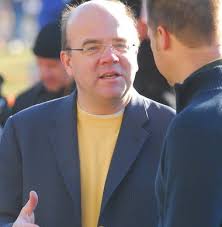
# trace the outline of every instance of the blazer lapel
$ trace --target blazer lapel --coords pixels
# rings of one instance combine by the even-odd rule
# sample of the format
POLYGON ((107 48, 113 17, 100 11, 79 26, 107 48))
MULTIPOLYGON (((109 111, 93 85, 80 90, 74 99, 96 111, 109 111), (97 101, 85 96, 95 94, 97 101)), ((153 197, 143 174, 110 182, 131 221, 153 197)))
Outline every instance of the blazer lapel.
POLYGON ((148 124, 148 116, 144 106, 144 102, 141 97, 140 99, 138 94, 135 94, 131 101, 128 105, 123 116, 123 120, 112 159, 109 170, 105 185, 101 209, 101 214, 104 209, 112 194, 126 175, 134 162, 137 158, 145 141, 147 140, 150 134, 149 130, 145 129, 144 125, 148 124))
POLYGON ((51 142, 53 146, 57 161, 59 170, 64 180, 64 183, 73 200, 75 209, 74 215, 76 216, 75 219, 78 224, 77 226, 81 226, 81 220, 80 181, 80 171, 79 164, 78 145, 77 133, 76 104, 76 93, 64 98, 63 102, 60 102, 58 106, 57 111, 55 111, 55 116, 52 120, 53 128, 51 135, 51 142))

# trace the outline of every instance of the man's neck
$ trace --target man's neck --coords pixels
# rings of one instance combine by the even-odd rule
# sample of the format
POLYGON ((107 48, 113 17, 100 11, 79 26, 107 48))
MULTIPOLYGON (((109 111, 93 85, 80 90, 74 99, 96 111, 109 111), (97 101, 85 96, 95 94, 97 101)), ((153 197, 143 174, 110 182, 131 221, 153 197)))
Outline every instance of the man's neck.
POLYGON ((129 102, 132 96, 131 93, 127 92, 129 93, 122 98, 110 99, 110 100, 103 98, 105 99, 96 100, 92 101, 87 99, 83 99, 77 95, 77 101, 80 108, 84 111, 90 114, 97 115, 109 115, 114 114, 124 109, 129 102))
POLYGON ((182 59, 180 66, 178 66, 174 73, 177 75, 178 81, 177 79, 176 83, 181 83, 194 72, 201 68, 202 67, 210 63, 219 59, 222 59, 222 51, 221 47, 215 46, 217 47, 209 47, 192 49, 188 49, 184 52, 183 53, 180 59, 182 59))

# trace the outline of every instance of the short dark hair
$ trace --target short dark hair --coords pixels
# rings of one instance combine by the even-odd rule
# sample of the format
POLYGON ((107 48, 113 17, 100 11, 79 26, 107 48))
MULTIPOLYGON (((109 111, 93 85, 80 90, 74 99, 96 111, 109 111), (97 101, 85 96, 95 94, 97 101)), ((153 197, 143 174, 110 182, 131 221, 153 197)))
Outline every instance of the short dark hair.
MULTIPOLYGON (((85 2, 87 2, 86 0, 82 0, 80 4, 68 5, 66 7, 63 11, 61 19, 61 44, 62 50, 64 50, 68 47, 67 30, 67 24, 70 17, 70 16, 77 6, 85 2)), ((132 9, 128 6, 123 3, 119 0, 106 0, 104 1, 108 1, 117 2, 115 3, 122 5, 120 6, 124 6, 125 12, 128 17, 132 20, 136 29, 136 18, 134 14, 132 9)))
POLYGON ((62 50, 64 50, 68 47, 67 32, 67 26, 68 20, 72 12, 77 6, 75 5, 67 5, 63 11, 61 19, 61 46, 62 50))
POLYGON ((219 26, 219 20, 221 20, 219 11, 221 10, 221 0, 147 0, 147 5, 148 25, 152 28, 157 28, 158 25, 162 25, 170 32, 176 36, 178 40, 189 46, 194 47, 198 46, 211 44, 215 39, 217 35, 219 26))

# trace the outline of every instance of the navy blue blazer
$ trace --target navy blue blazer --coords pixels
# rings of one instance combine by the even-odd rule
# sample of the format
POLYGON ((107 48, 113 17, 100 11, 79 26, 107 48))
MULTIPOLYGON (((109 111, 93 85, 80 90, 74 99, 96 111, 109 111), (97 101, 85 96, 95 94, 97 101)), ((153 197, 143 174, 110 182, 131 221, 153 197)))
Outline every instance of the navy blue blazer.
MULTIPOLYGON (((35 190, 39 196, 39 203, 35 211, 36 223, 42 227, 81 227, 80 177, 78 147, 76 113, 76 92, 69 96, 32 107, 20 112, 9 118, 6 124, 0 147, 0 227, 5 226, 16 219, 22 206, 26 203, 30 190, 35 190)), ((123 120, 105 185, 98 226, 117 227, 154 227, 157 223, 157 209, 154 191, 154 185, 161 147, 167 127, 174 115, 174 110, 168 107, 145 98, 136 92, 125 110, 123 120)))

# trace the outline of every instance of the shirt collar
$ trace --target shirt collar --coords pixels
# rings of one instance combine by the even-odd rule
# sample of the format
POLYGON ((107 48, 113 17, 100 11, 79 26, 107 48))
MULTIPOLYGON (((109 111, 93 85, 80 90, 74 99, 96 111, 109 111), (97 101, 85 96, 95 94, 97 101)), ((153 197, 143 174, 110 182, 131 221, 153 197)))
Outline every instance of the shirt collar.
POLYGON ((176 105, 177 113, 184 109, 190 102, 195 97, 203 91, 210 90, 208 89, 222 88, 222 59, 219 59, 204 66, 194 72, 181 84, 176 84, 175 86, 176 98, 176 105))

